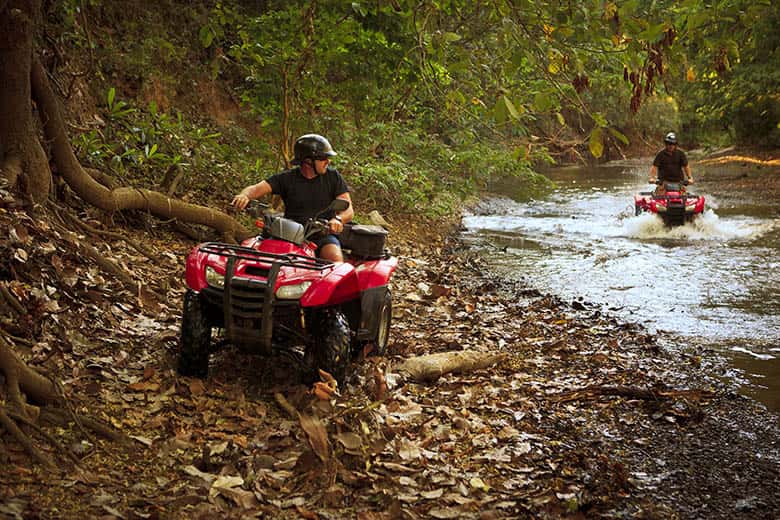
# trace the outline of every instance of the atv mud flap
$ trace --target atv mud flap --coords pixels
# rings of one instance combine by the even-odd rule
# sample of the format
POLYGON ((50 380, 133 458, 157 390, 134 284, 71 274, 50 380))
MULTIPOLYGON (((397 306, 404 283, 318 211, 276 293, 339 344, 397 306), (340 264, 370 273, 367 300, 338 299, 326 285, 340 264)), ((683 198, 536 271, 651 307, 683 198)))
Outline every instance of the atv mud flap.
POLYGON ((387 291, 387 286, 381 286, 365 290, 361 296, 361 313, 360 326, 357 331, 357 339, 361 341, 366 341, 373 340, 377 335, 380 322, 380 315, 379 311, 384 301, 385 295, 387 291))
POLYGON ((224 312, 225 335, 228 341, 236 345, 249 347, 253 350, 259 350, 262 354, 270 355, 273 325, 274 288, 281 264, 273 263, 265 281, 234 276, 236 257, 229 257, 226 267, 223 308, 224 312), (257 324, 259 320, 261 325, 258 330, 257 324))

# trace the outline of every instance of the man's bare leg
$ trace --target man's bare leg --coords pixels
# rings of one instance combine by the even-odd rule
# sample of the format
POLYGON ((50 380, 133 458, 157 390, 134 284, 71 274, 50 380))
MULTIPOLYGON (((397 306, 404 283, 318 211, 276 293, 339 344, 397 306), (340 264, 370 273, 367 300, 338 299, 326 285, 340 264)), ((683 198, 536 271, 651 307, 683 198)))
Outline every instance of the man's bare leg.
POLYGON ((319 256, 324 259, 336 263, 343 263, 343 255, 341 249, 338 245, 332 244, 327 244, 321 248, 319 252, 319 256))

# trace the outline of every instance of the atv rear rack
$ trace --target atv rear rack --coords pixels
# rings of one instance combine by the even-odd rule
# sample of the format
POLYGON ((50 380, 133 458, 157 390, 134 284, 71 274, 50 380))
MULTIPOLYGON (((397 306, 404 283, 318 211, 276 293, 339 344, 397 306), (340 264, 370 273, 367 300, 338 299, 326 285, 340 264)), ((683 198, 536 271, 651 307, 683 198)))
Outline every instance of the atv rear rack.
POLYGON ((334 266, 333 262, 294 253, 278 254, 263 252, 248 247, 210 242, 199 246, 199 252, 217 255, 226 258, 224 287, 222 291, 222 304, 224 315, 224 326, 227 339, 234 344, 239 343, 259 344, 263 351, 269 354, 272 346, 273 323, 272 316, 276 300, 274 292, 277 277, 282 266, 320 271, 334 266), (235 263, 240 260, 251 261, 270 264, 265 280, 235 276, 235 263), (261 325, 259 330, 247 324, 259 318, 261 325))

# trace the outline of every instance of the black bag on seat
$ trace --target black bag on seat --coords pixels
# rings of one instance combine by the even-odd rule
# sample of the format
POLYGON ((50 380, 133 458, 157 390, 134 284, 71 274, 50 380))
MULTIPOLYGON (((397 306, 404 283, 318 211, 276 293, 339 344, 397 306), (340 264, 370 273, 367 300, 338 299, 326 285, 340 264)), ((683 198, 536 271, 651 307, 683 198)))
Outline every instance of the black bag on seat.
POLYGON ((380 257, 384 255, 385 251, 385 243, 388 232, 380 226, 370 225, 353 224, 347 223, 344 227, 339 237, 343 249, 348 250, 352 256, 369 257, 380 257))

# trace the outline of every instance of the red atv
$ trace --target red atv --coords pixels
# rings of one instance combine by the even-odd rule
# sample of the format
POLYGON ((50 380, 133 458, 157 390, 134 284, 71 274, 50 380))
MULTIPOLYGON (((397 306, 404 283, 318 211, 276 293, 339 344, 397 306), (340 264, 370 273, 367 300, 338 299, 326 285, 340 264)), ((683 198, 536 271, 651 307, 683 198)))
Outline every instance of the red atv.
MULTIPOLYGON (((388 282, 399 261, 384 248, 387 232, 379 226, 346 225, 340 237, 346 261, 338 265, 316 257, 316 246, 309 239, 328 230, 328 222, 317 218, 309 220, 305 225, 267 212, 267 206, 255 206, 256 225, 262 228, 262 235, 244 241, 240 246, 213 242, 197 245, 189 255, 186 264, 186 285, 177 371, 183 375, 206 377, 208 370, 209 354, 220 346, 229 343, 248 351, 268 356, 275 352, 290 355, 302 363, 308 374, 316 373, 317 368, 327 371, 342 383, 352 356, 370 345, 374 354, 384 354, 388 342, 392 307, 388 282), (222 342, 212 344, 213 329, 223 329, 222 342)), ((349 202, 337 199, 318 216, 332 210, 337 212, 345 210, 349 202)))
POLYGON ((635 205, 635 215, 639 215, 643 212, 649 212, 659 215, 668 227, 682 226, 704 212, 705 197, 688 193, 685 187, 689 182, 676 183, 657 181, 656 184, 664 186, 663 193, 651 192, 641 192, 634 195, 635 205))

